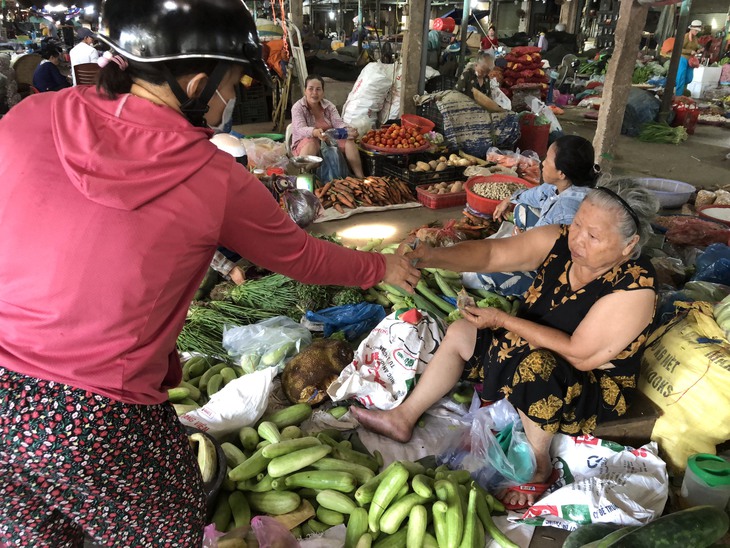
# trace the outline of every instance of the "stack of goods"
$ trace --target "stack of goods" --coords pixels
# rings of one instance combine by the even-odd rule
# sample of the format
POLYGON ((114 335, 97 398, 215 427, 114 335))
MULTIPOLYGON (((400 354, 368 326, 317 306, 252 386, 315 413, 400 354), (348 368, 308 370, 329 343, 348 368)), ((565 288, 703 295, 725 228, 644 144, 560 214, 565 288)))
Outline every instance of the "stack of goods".
POLYGON ((513 48, 510 53, 506 56, 507 66, 504 71, 504 81, 505 93, 509 95, 520 89, 540 89, 541 92, 546 93, 549 79, 545 71, 542 67, 542 61, 539 47, 522 46, 513 48))
POLYGON ((503 152, 495 148, 488 150, 486 160, 504 168, 501 172, 503 174, 516 176, 529 182, 536 184, 540 184, 541 178, 539 158, 533 155, 520 154, 513 151, 503 152))

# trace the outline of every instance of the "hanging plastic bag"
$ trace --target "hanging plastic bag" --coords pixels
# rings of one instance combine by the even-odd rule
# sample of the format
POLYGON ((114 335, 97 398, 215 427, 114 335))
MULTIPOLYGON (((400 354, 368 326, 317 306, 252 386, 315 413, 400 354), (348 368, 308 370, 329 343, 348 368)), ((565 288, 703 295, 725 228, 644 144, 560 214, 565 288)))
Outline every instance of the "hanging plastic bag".
POLYGON ((512 104, 510 99, 502 92, 496 79, 497 78, 490 78, 490 95, 493 100, 503 109, 508 111, 512 111, 512 104))
POLYGON ((363 302, 359 303, 332 307, 314 312, 306 311, 306 319, 311 322, 320 323, 324 325, 324 336, 328 337, 337 331, 343 331, 347 340, 351 341, 370 331, 384 319, 386 315, 383 306, 371 303, 363 302))
POLYGON ((317 172, 317 176, 323 184, 335 179, 341 179, 347 177, 349 174, 348 166, 344 156, 337 145, 331 146, 325 142, 321 143, 321 154, 323 161, 317 172))
POLYGON ((558 131, 562 131, 562 127, 553 111, 543 102, 539 98, 533 97, 526 101, 530 109, 536 116, 543 116, 549 120, 550 124, 550 132, 558 131))
POLYGON ((503 399, 489 406, 471 410, 464 418, 464 426, 458 429, 453 436, 445 440, 438 460, 453 469, 458 468, 468 470, 480 485, 491 492, 510 486, 519 485, 531 480, 535 473, 536 463, 533 451, 528 442, 517 413, 507 400, 503 399), (507 422, 504 418, 511 418, 511 422, 507 422))
POLYGON ((278 316, 250 325, 242 326, 224 329, 222 345, 228 352, 229 356, 235 358, 239 366, 247 373, 276 366, 281 372, 287 359, 302 350, 312 342, 311 333, 304 327, 285 316, 278 316))

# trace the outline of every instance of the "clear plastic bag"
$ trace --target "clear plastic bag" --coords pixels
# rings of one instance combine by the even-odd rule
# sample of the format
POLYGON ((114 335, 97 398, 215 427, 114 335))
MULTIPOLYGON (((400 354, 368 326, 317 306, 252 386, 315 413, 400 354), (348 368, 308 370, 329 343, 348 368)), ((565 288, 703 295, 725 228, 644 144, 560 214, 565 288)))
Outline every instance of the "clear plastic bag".
POLYGON ((331 146, 324 141, 321 145, 321 154, 323 161, 317 172, 318 177, 323 184, 334 179, 340 179, 349 176, 349 169, 346 161, 342 153, 337 145, 331 146))
POLYGON ((267 138, 242 139, 242 140, 248 159, 249 168, 253 168, 266 169, 270 167, 281 167, 285 169, 288 164, 288 159, 286 155, 286 145, 283 143, 279 143, 267 138))
POLYGON ((250 325, 224 329, 222 344, 230 356, 234 357, 239 365, 247 373, 276 366, 281 372, 287 359, 293 356, 311 343, 312 339, 311 333, 304 327, 285 316, 278 316, 250 325))
POLYGON ((491 493, 509 486, 519 485, 532 480, 536 467, 536 461, 516 412, 507 400, 503 399, 489 406, 480 408, 473 401, 471 410, 463 419, 465 424, 454 433, 453 437, 446 439, 438 460, 453 469, 464 469, 469 471, 474 479, 491 493))
POLYGON ((272 517, 266 516, 257 516, 251 519, 251 526, 255 532, 257 541, 260 548, 298 548, 299 544, 287 528, 272 517))
POLYGON ((387 316, 381 305, 363 302, 362 303, 352 304, 332 307, 314 312, 308 310, 305 318, 309 321, 323 324, 325 338, 338 331, 343 331, 347 340, 351 341, 370 331, 387 316))

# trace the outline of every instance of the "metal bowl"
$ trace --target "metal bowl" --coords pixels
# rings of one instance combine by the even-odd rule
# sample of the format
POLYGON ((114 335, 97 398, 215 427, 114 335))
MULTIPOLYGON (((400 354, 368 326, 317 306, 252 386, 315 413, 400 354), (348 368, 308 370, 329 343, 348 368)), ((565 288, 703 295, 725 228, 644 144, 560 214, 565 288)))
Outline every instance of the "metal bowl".
POLYGON ((323 159, 317 156, 308 155, 306 156, 295 156, 290 159, 290 163, 295 167, 299 169, 303 169, 307 170, 318 167, 322 163, 323 159))

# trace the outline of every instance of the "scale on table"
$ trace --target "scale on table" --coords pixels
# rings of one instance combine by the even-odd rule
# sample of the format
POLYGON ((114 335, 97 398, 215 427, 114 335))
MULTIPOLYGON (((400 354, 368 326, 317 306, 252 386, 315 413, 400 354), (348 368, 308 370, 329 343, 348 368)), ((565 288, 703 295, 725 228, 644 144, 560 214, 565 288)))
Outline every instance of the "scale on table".
POLYGON ((298 156, 290 157, 290 164, 299 170, 296 179, 296 188, 305 190, 314 191, 315 174, 314 172, 319 166, 322 163, 323 159, 317 156, 308 155, 306 156, 298 156))

